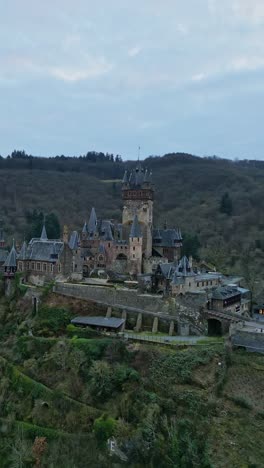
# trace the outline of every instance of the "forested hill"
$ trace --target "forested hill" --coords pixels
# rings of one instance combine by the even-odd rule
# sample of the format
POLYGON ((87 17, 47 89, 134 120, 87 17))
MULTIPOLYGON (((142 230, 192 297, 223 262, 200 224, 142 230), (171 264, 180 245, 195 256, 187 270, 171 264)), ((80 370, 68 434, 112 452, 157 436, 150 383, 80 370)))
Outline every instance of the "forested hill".
MULTIPOLYGON (((217 267, 238 271, 243 263, 246 268, 249 264, 256 270, 263 260, 264 248, 264 161, 231 161, 214 157, 202 158, 187 154, 175 153, 159 157, 151 156, 141 162, 142 166, 152 169, 155 186, 155 225, 167 222, 168 226, 179 226, 184 234, 186 250, 215 263, 217 267)), ((121 180, 125 169, 135 167, 136 161, 125 161, 118 155, 91 152, 79 157, 58 156, 53 158, 34 157, 23 152, 14 151, 8 158, 0 158, 0 210, 9 239, 14 236, 20 241, 28 229, 27 222, 30 218, 29 214, 35 209, 48 214, 52 212, 58 216, 61 225, 67 224, 72 228, 80 230, 84 221, 88 217, 91 207, 95 206, 98 217, 121 219, 121 180)))

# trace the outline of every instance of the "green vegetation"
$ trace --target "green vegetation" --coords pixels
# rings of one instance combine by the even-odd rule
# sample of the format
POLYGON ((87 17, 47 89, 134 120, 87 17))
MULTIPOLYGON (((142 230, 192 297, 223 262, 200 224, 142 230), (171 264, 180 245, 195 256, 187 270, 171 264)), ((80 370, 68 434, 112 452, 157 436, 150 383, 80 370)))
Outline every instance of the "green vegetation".
MULTIPOLYGON (((169 226, 179 225, 184 235, 185 242, 184 253, 200 258, 226 272, 245 275, 247 285, 255 285, 254 296, 263 288, 259 278, 264 258, 263 180, 264 176, 264 163, 260 161, 233 161, 214 158, 199 158, 191 155, 175 153, 159 157, 148 157, 143 164, 153 170, 153 179, 156 189, 154 211, 154 224, 162 226, 166 221, 169 226)), ((48 236, 58 237, 59 233, 58 219, 62 228, 65 223, 71 228, 80 230, 92 206, 96 207, 98 216, 105 218, 121 219, 121 180, 125 169, 135 167, 135 162, 123 162, 120 158, 109 154, 97 153, 88 153, 82 157, 68 158, 64 156, 53 158, 35 158, 17 150, 8 159, 0 158, 0 207, 10 245, 13 237, 22 242, 24 236, 39 235, 43 219, 43 214, 47 214, 46 221, 48 236)))
POLYGON ((7 467, 12 466, 33 467, 40 458, 43 467, 109 467, 120 466, 173 468, 216 467, 261 467, 264 455, 263 441, 264 431, 264 406, 261 394, 263 386, 264 356, 239 351, 232 353, 226 350, 222 339, 216 339, 209 343, 206 339, 197 346, 180 348, 125 342, 119 339, 99 336, 89 329, 79 329, 69 324, 72 313, 70 308, 57 306, 47 291, 38 313, 33 315, 30 303, 22 296, 8 302, 0 298, 0 316, 2 327, 0 339, 1 348, 0 367, 0 466, 7 467), (116 440, 118 453, 110 458, 107 440, 112 437, 116 440), (33 331, 33 336, 29 335, 28 330, 33 331))

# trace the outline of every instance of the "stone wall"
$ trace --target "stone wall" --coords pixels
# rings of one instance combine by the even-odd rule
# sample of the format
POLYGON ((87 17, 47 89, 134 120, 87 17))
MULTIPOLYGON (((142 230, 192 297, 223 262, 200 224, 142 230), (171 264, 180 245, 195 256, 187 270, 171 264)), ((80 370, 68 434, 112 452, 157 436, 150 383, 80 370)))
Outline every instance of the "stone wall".
MULTIPOLYGON (((233 346, 238 347, 245 347, 248 351, 264 353, 264 332, 263 333, 259 332, 250 332, 237 329, 234 332, 231 336, 231 342, 233 346)), ((264 330, 264 326, 263 329, 264 330)))
POLYGON ((147 311, 159 313, 166 312, 166 304, 160 296, 142 294, 138 294, 136 290, 114 287, 79 284, 61 283, 56 283, 54 290, 57 293, 86 300, 91 300, 105 303, 113 306, 118 305, 142 309, 147 311))

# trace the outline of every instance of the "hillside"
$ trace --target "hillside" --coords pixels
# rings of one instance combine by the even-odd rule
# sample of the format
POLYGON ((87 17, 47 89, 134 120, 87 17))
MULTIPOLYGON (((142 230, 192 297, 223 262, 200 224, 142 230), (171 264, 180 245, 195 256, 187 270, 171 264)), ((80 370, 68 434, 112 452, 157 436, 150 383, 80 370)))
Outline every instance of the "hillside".
POLYGON ((264 356, 237 351, 232 354, 221 342, 191 347, 180 346, 172 348, 128 344, 115 338, 102 338, 92 331, 75 329, 68 326, 70 317, 75 314, 70 303, 67 307, 58 306, 48 294, 37 315, 32 315, 30 300, 21 297, 21 292, 17 291, 11 302, 1 299, 0 308, 1 331, 0 336, 0 427, 1 431, 0 450, 0 465, 4 468, 11 466, 30 467, 36 466, 49 467, 130 467, 192 468, 259 467, 263 466, 264 406, 260 397, 263 386, 264 356), (109 457, 106 442, 111 435, 115 437, 119 448, 126 457, 126 463, 116 456, 109 457), (42 465, 35 465, 38 456, 42 465))
MULTIPOLYGON (((184 234, 186 253, 191 253, 215 264, 218 269, 245 274, 252 280, 261 269, 264 256, 264 163, 256 161, 232 161, 215 158, 203 158, 182 154, 172 154, 161 157, 149 157, 141 164, 153 171, 153 179, 156 188, 155 199, 155 225, 166 223, 170 226, 178 225, 184 234), (227 191, 232 204, 231 213, 227 214, 220 211, 221 199, 227 191)), ((80 230, 92 207, 95 206, 98 216, 116 219, 121 219, 121 181, 125 168, 135 167, 136 162, 122 162, 121 158, 101 153, 89 153, 85 156, 77 158, 67 158, 63 156, 54 158, 36 158, 15 152, 12 157, 0 159, 0 209, 10 241, 14 236, 20 241, 27 230, 25 218, 26 212, 37 209, 47 213, 54 212, 58 215, 61 225, 67 224, 72 228, 80 230)))

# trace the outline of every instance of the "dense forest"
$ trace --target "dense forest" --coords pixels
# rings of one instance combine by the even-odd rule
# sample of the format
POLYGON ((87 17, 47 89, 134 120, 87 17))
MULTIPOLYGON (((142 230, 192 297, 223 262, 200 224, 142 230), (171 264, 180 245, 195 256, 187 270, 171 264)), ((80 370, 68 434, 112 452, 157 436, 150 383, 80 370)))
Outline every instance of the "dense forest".
MULTIPOLYGON (((160 157, 152 155, 140 163, 145 167, 152 169, 155 192, 154 225, 162 225, 166 222, 168 226, 179 226, 184 235, 184 252, 214 264, 218 270, 242 274, 247 277, 247 282, 256 285, 264 257, 264 161, 234 161, 211 157, 202 158, 188 154, 172 153, 160 157)), ((45 158, 28 155, 23 151, 15 151, 6 158, 0 158, 0 214, 10 242, 14 236, 19 243, 29 231, 34 209, 41 216, 51 216, 58 219, 61 227, 65 224, 80 231, 89 214, 91 207, 95 206, 98 217, 120 219, 122 206, 121 193, 121 180, 125 169, 133 168, 138 164, 134 161, 123 161, 120 155, 91 152, 77 157, 58 156, 45 158)))

